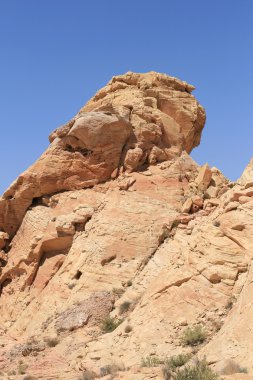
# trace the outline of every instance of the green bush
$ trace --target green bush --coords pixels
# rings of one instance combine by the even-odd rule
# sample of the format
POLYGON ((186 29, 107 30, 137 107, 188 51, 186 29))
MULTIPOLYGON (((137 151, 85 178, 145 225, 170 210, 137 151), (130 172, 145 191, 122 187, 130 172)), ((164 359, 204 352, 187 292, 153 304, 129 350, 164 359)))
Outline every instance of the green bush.
POLYGON ((130 309, 131 303, 132 302, 126 301, 124 302, 120 305, 119 310, 120 315, 126 312, 130 309))
POLYGON ((104 333, 108 333, 114 331, 122 322, 122 320, 119 320, 115 318, 108 316, 102 321, 101 328, 104 333))
POLYGON ((207 336, 206 332, 202 327, 197 325, 191 328, 189 326, 184 332, 182 338, 182 343, 185 345, 195 346, 205 341, 207 336))
POLYGON ((141 363, 141 367, 156 367, 160 365, 161 364, 161 360, 158 358, 154 356, 148 356, 144 358, 142 358, 141 363))
POLYGON ((248 373, 248 372, 247 368, 243 367, 242 367, 237 363, 232 360, 229 360, 225 366, 222 371, 222 374, 227 375, 231 375, 237 373, 248 373))
POLYGON ((176 369, 174 373, 168 368, 164 367, 163 371, 163 375, 165 380, 198 380, 217 380, 219 379, 218 375, 209 368, 207 364, 204 360, 200 361, 199 360, 195 363, 196 364, 190 367, 189 365, 188 365, 181 369, 176 369))
POLYGON ((103 377, 109 375, 114 375, 118 373, 116 372, 122 371, 126 370, 125 369, 124 365, 112 364, 110 364, 100 368, 100 376, 103 377))
POLYGON ((184 365, 188 362, 191 356, 190 354, 178 354, 180 355, 170 357, 169 359, 166 359, 164 363, 166 368, 167 367, 171 369, 171 370, 175 370, 175 369, 184 365))

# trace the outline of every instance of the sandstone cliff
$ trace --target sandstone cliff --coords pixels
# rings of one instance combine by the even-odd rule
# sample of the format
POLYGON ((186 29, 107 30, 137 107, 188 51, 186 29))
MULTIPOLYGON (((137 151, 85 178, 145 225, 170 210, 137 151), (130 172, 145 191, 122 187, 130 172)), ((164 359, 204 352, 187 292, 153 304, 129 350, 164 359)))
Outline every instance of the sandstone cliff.
POLYGON ((0 368, 3 378, 23 378, 26 373, 38 379, 85 379, 112 376, 119 379, 164 379, 160 363, 172 356, 183 354, 205 359, 209 365, 228 379, 252 379, 253 370, 251 329, 252 299, 253 191, 253 162, 249 164, 238 183, 230 183, 217 168, 201 167, 190 158, 189 153, 199 144, 205 121, 205 111, 192 94, 194 87, 173 77, 153 72, 145 74, 128 73, 114 78, 89 101, 73 119, 50 135, 50 146, 40 159, 21 175, 0 198, 0 288, 0 368), (205 332, 203 340, 193 345, 181 343, 187 327, 192 330, 197 326, 205 332), (239 374, 245 366, 249 374, 239 374))

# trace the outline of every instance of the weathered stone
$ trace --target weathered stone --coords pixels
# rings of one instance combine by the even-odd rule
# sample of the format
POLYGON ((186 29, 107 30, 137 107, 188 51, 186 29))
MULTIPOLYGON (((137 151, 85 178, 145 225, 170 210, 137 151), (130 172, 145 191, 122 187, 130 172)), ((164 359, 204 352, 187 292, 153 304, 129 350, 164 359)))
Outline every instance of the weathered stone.
POLYGON ((75 118, 51 134, 52 145, 37 163, 24 173, 4 196, 0 216, 1 230, 15 226, 11 234, 12 242, 4 238, 6 252, 1 251, 0 340, 0 371, 8 372, 28 355, 29 375, 39 378, 77 378, 88 372, 99 374, 99 368, 108 368, 113 363, 123 363, 127 368, 126 372, 118 371, 117 378, 126 380, 163 379, 162 368, 139 368, 142 358, 156 357, 162 360, 172 353, 176 356, 190 351, 180 343, 186 326, 203 325, 209 337, 199 347, 198 358, 205 357, 215 368, 231 357, 247 368, 250 376, 253 371, 252 353, 253 347, 250 328, 253 312, 252 308, 253 190, 248 179, 244 184, 231 183, 215 168, 199 167, 183 149, 189 152, 199 141, 205 113, 191 94, 192 87, 176 79, 155 73, 141 74, 129 73, 115 78, 90 101, 75 118), (42 344, 37 346, 29 339, 35 336, 42 344), (16 353, 13 362, 10 352, 16 353))
POLYGON ((0 231, 0 250, 4 248, 6 244, 6 242, 9 238, 9 235, 7 233, 0 231))
POLYGON ((212 178, 212 172, 208 164, 204 164, 200 169, 197 177, 195 181, 198 188, 202 191, 206 191, 209 185, 212 178))
POLYGON ((204 194, 205 198, 209 199, 212 198, 216 198, 216 197, 218 193, 218 188, 214 186, 209 186, 205 192, 204 194))
POLYGON ((191 209, 192 205, 192 203, 193 203, 191 198, 188 198, 184 203, 182 207, 182 208, 181 212, 184 213, 189 213, 191 209))

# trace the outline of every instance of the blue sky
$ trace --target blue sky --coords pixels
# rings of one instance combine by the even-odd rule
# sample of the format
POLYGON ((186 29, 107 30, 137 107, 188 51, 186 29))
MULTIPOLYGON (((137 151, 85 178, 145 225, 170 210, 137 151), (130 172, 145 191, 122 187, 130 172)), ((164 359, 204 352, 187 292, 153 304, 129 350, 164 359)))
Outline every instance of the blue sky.
POLYGON ((207 111, 207 122, 200 147, 193 151, 192 156, 201 164, 206 162, 221 169, 225 175, 234 180, 239 176, 253 154, 253 131, 252 127, 253 111, 252 100, 253 82, 253 0, 247 0, 120 0, 0 0, 0 105, 1 123, 0 176, 0 194, 4 191, 17 176, 38 158, 48 145, 48 135, 54 129, 69 120, 91 96, 113 76, 128 71, 144 72, 152 70, 163 72, 187 81, 196 86, 195 95, 207 111))

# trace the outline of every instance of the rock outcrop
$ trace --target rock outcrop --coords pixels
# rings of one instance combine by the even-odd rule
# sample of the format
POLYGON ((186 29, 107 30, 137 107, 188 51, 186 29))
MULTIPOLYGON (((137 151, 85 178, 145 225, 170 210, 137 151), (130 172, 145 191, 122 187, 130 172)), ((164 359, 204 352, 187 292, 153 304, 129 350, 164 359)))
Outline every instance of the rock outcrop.
POLYGON ((0 289, 0 368, 4 378, 13 379, 24 373, 42 379, 89 379, 113 375, 115 379, 130 380, 163 379, 162 364, 171 356, 185 354, 194 363, 195 358, 206 358, 207 363, 227 380, 252 379, 253 371, 251 331, 250 324, 252 315, 253 189, 252 162, 237 183, 230 183, 217 168, 210 168, 207 164, 201 167, 190 158, 189 153, 199 142, 206 114, 191 93, 193 86, 174 78, 153 72, 145 74, 128 73, 114 78, 88 102, 70 122, 54 131, 50 137, 51 145, 38 161, 17 179, 0 200, 0 289), (202 340, 187 345, 182 338, 186 329, 193 329, 197 326, 204 331, 202 340), (245 366, 249 374, 241 373, 245 366))
POLYGON ((70 122, 54 131, 50 136, 51 145, 38 161, 22 174, 18 178, 5 193, 0 201, 0 230, 7 232, 13 237, 23 218, 28 207, 39 198, 50 195, 60 191, 86 188, 108 180, 111 176, 116 177, 121 167, 130 172, 145 164, 160 162, 179 156, 184 149, 189 153, 193 147, 198 146, 205 119, 205 112, 196 100, 190 93, 195 88, 186 83, 166 75, 152 72, 145 74, 137 74, 131 73, 113 78, 106 87, 99 91, 95 96, 70 122))

